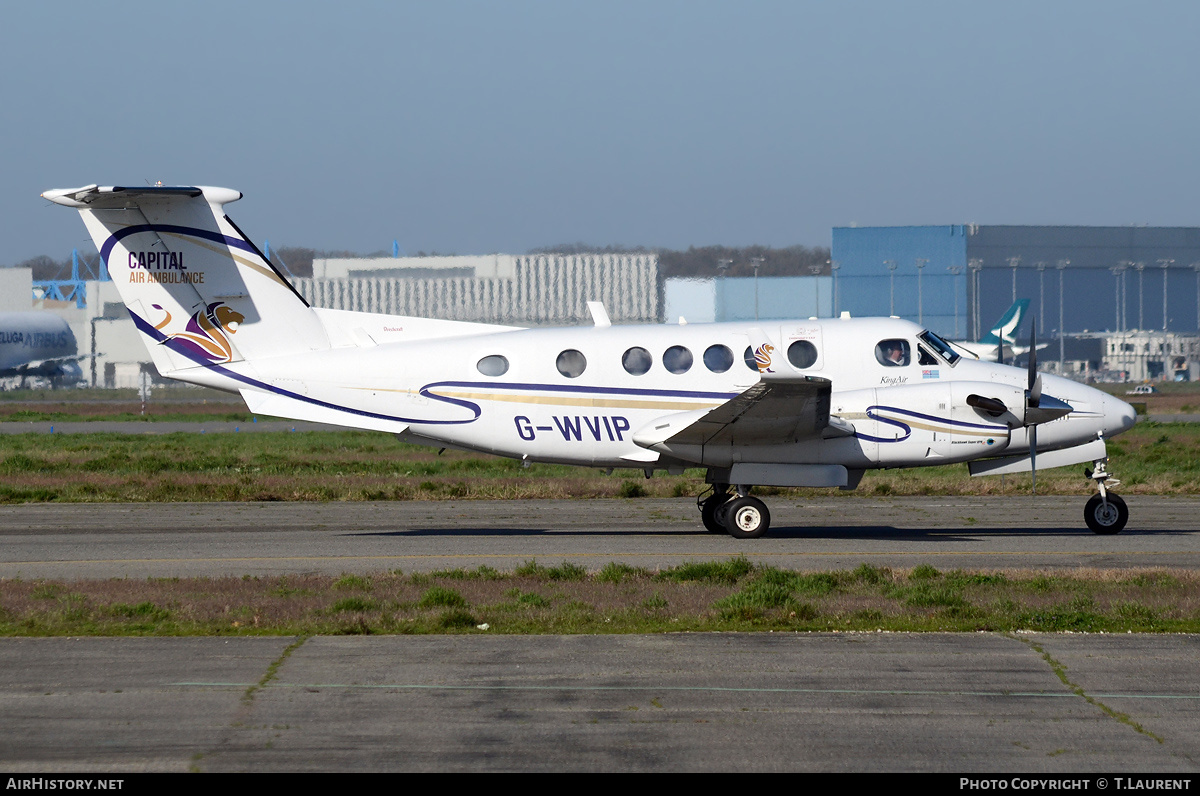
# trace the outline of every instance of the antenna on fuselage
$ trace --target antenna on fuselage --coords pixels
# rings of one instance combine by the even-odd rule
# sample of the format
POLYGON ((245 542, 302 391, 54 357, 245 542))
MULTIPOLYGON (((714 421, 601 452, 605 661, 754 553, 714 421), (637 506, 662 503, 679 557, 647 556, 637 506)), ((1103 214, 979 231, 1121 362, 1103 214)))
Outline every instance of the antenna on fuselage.
POLYGON ((610 327, 612 324, 609 316, 603 303, 598 301, 588 301, 587 305, 596 327, 610 327))

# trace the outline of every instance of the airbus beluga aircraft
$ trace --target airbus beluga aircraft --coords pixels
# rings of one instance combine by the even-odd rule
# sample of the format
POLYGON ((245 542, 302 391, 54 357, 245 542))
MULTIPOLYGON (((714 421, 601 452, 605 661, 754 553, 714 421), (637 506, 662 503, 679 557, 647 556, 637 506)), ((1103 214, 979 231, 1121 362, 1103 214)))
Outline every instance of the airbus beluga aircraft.
POLYGON ((710 488, 697 502, 708 530, 753 539, 769 529, 769 510, 750 490, 758 485, 855 488, 866 470, 966 462, 973 475, 1012 473, 1091 462, 1098 491, 1085 505, 1085 522, 1096 533, 1118 533, 1129 515, 1106 469, 1105 439, 1133 427, 1135 411, 1122 400, 1069 380, 1036 373, 1033 355, 1028 370, 962 357, 935 333, 900 318, 869 318, 677 325, 612 326, 601 304, 592 304, 593 327, 525 328, 331 310, 309 306, 225 213, 225 205, 242 197, 238 191, 213 187, 87 187, 44 192, 50 202, 78 209, 161 375, 239 394, 253 413, 394 433, 404 440, 542 462, 677 472, 690 467, 705 467, 710 488))

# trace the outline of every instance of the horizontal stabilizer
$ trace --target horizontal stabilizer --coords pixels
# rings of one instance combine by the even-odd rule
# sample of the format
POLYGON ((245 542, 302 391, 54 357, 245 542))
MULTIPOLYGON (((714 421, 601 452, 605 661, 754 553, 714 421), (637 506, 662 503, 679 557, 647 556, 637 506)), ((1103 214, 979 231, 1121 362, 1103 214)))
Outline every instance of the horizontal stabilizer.
POLYGON ((297 420, 395 433, 403 432, 410 426, 406 423, 350 412, 301 400, 283 395, 247 389, 242 389, 240 393, 251 413, 297 420))
MULTIPOLYGON (((1037 452, 1037 466, 1039 470, 1096 461, 1106 457, 1106 447, 1103 440, 1097 439, 1082 445, 1059 450, 1041 451, 1037 452)), ((1032 471, 1032 457, 1028 454, 968 462, 968 469, 972 476, 1026 473, 1032 471)))
MULTIPOLYGON (((149 202, 176 197, 196 198, 205 194, 205 188, 198 186, 101 186, 93 185, 70 189, 54 189, 43 192, 42 197, 59 205, 77 208, 108 209, 123 209, 136 207, 140 202, 149 202)), ((229 189, 209 188, 210 200, 225 204, 241 198, 241 193, 229 189)))

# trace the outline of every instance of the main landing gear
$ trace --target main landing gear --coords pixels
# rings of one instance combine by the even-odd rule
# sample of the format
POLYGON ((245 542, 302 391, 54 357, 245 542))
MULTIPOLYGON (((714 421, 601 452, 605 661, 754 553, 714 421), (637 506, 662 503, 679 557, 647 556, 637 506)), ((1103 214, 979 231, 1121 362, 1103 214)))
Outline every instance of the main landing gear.
POLYGON ((1120 480, 1112 479, 1106 469, 1107 458, 1094 461, 1094 470, 1085 470, 1085 476, 1096 481, 1099 492, 1088 500, 1084 512, 1085 522, 1094 533, 1104 535, 1113 535, 1119 533, 1125 526, 1128 520, 1129 512, 1124 500, 1114 493, 1109 493, 1108 489, 1119 484, 1120 480))
MULTIPOLYGON (((735 493, 731 493, 729 484, 712 484, 711 490, 700 495, 697 501, 704 527, 711 533, 728 534, 737 539, 751 539, 763 536, 770 528, 770 512, 762 501, 748 494, 749 486, 738 485, 735 493)), ((1094 533, 1102 535, 1116 535, 1127 525, 1129 511, 1125 502, 1118 494, 1108 491, 1121 483, 1107 472, 1108 457, 1094 461, 1092 470, 1085 470, 1085 475, 1096 482, 1098 492, 1087 501, 1084 512, 1085 523, 1094 533)))
POLYGON ((729 494, 727 484, 714 484, 711 493, 707 497, 701 496, 697 502, 705 528, 712 533, 727 533, 736 539, 748 539, 757 538, 766 533, 770 525, 770 512, 762 501, 748 495, 748 486, 739 485, 736 494, 729 494))

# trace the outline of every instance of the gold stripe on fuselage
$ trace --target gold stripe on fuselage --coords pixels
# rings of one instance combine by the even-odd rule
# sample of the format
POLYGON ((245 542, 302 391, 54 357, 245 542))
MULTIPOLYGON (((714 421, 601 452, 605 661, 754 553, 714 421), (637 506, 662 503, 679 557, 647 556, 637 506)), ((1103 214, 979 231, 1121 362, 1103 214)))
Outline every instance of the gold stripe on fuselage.
POLYGON ((1007 426, 998 426, 993 430, 971 430, 947 423, 940 425, 912 420, 906 417, 886 417, 875 416, 877 420, 901 423, 912 428, 961 436, 993 437, 1008 432, 1007 426))
MULTIPOLYGON (((547 405, 609 408, 684 410, 708 409, 720 406, 722 402, 695 402, 622 398, 579 397, 521 394, 517 393, 494 393, 430 390, 428 394, 434 397, 452 398, 470 400, 547 405)), ((367 390, 377 392, 393 392, 418 395, 417 391, 411 390, 371 388, 353 388, 360 390, 367 390)))
POLYGON ((713 408, 722 404, 710 402, 700 403, 679 401, 649 400, 625 398, 582 398, 559 396, 497 393, 453 392, 431 391, 430 394, 442 397, 457 398, 473 400, 549 405, 639 409, 663 409, 686 410, 713 408))

